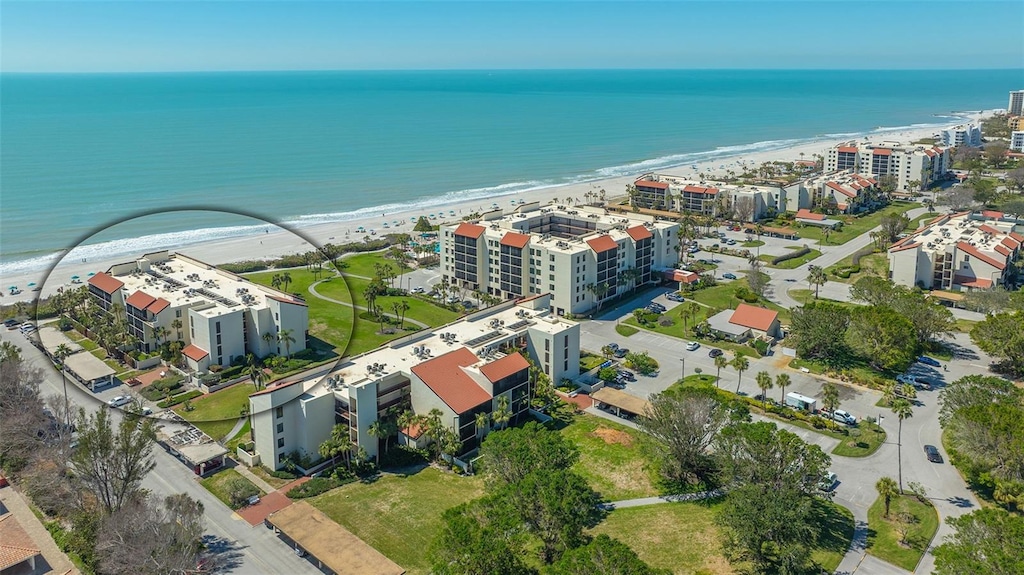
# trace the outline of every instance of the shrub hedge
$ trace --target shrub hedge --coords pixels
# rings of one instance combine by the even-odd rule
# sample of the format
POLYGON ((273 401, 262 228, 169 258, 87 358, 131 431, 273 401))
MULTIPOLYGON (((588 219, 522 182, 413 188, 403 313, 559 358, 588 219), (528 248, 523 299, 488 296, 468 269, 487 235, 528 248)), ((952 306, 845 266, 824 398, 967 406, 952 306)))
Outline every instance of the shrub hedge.
POLYGON ((158 403, 158 407, 163 408, 168 408, 203 395, 203 392, 196 390, 177 395, 168 400, 162 401, 158 403))
POLYGON ((873 245, 868 245, 855 252, 852 257, 852 265, 859 268, 860 262, 863 257, 872 254, 875 250, 873 245))
POLYGON ((781 255, 776 257, 771 260, 772 265, 777 265, 782 262, 792 259, 798 258, 806 255, 811 252, 810 248, 806 246, 802 248, 797 250, 793 250, 789 253, 781 255))

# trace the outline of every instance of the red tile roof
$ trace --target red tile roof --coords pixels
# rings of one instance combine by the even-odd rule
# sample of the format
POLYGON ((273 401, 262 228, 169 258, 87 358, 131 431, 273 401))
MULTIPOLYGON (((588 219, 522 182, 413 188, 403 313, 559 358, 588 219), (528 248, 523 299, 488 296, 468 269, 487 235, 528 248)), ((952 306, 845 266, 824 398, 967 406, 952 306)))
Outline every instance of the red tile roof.
POLYGON ((700 279, 698 274, 689 271, 681 270, 665 270, 662 275, 669 281, 683 282, 689 284, 697 282, 700 279))
POLYGON ((603 235, 592 239, 586 240, 589 246, 597 253, 602 253, 617 248, 618 244, 608 235, 603 235))
POLYGON ((425 428, 417 423, 414 422, 406 428, 402 429, 402 433, 414 440, 418 439, 424 434, 425 428))
POLYGON ((1020 246, 1022 242, 1015 239, 1011 236, 1007 236, 1002 239, 1001 244, 1011 249, 1016 249, 1020 246))
POLYGON ((1024 235, 1019 234, 1015 232, 1010 232, 1009 235, 1012 238, 1020 242, 1024 243, 1024 235))
POLYGON ((482 226, 466 223, 461 223, 455 230, 456 235, 477 239, 485 232, 485 228, 482 226))
POLYGON ((705 187, 690 185, 686 185, 682 191, 702 194, 706 194, 715 195, 720 191, 716 188, 712 187, 705 187))
POLYGON ((987 289, 992 287, 993 283, 992 279, 976 278, 967 276, 955 275, 953 283, 966 287, 987 289))
POLYGON ((504 378, 529 368, 529 364, 525 358, 519 353, 512 353, 496 361, 488 363, 480 368, 481 373, 492 383, 496 382, 504 378))
POLYGON ((983 253, 975 247, 966 242, 958 242, 956 248, 1000 270, 1006 269, 1006 262, 1000 262, 991 256, 983 253))
POLYGON ((1004 256, 1008 256, 1012 254, 1012 249, 1002 244, 997 244, 994 249, 999 253, 1004 256))
POLYGON ((926 156, 927 156, 930 158, 934 158, 935 156, 935 150, 925 150, 924 152, 926 156))
POLYGON ((146 309, 155 315, 158 314, 165 309, 170 305, 169 301, 163 298, 156 298, 146 309))
POLYGON ((767 331, 778 317, 778 312, 768 309, 741 303, 739 304, 730 318, 729 323, 763 331, 767 331))
POLYGON ((17 521, 13 514, 7 513, 0 517, 0 571, 6 569, 41 554, 39 547, 17 521))
POLYGON ((626 231, 634 241, 640 241, 646 239, 652 238, 653 234, 643 225, 640 225, 628 228, 626 231))
POLYGON ((140 310, 144 310, 156 300, 156 298, 140 290, 132 294, 125 302, 128 305, 140 310))
POLYGON ((804 207, 796 212, 795 217, 799 219, 806 219, 818 221, 822 221, 827 217, 823 214, 814 213, 804 207))
POLYGON ((209 355, 209 352, 193 344, 190 344, 183 349, 182 352, 188 358, 198 362, 209 355))
POLYGON ((838 148, 838 152, 843 153, 855 153, 859 150, 858 149, 857 147, 847 146, 842 146, 838 148))
POLYGON ((668 189, 669 185, 668 183, 651 181, 652 180, 637 180, 634 185, 638 187, 640 186, 657 189, 668 189))
POLYGON ((500 244, 520 249, 524 248, 528 243, 530 239, 529 235, 513 232, 509 232, 504 235, 500 241, 500 244))
POLYGON ((919 242, 913 242, 902 246, 898 243, 891 247, 888 251, 890 253, 894 253, 918 247, 923 244, 919 242))
POLYGON ((876 155, 891 155, 891 150, 883 148, 877 148, 873 150, 873 154, 876 155))
POLYGON ((851 198, 855 198, 857 194, 848 190, 844 188, 836 182, 827 182, 826 186, 847 196, 851 198))
POLYGON ((461 369, 479 362, 479 358, 467 348, 461 347, 453 351, 421 363, 411 368, 412 372, 420 379, 443 401, 455 412, 461 414, 491 399, 490 395, 467 374, 461 369))
POLYGON ((986 224, 982 224, 978 229, 984 233, 993 234, 993 235, 1002 233, 1001 231, 993 227, 986 224))
POLYGON ((994 219, 1001 219, 1005 214, 1002 212, 990 210, 984 210, 980 212, 983 216, 994 219))
POLYGON ((305 302, 299 299, 282 296, 267 294, 267 298, 281 303, 297 305, 302 306, 308 306, 305 302))
POLYGON ((89 278, 88 283, 98 288, 108 294, 112 294, 125 285, 124 283, 104 272, 100 272, 89 278))

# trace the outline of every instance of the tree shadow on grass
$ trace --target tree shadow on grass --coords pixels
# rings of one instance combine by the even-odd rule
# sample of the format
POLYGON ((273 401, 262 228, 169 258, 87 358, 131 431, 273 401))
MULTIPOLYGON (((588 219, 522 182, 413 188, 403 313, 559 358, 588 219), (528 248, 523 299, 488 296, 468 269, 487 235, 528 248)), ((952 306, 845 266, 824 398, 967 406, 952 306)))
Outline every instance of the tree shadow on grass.
POLYGON ((830 505, 823 501, 815 501, 812 510, 812 522, 820 527, 821 531, 818 540, 817 547, 826 551, 845 554, 853 537, 855 522, 853 518, 842 513, 837 506, 830 505))

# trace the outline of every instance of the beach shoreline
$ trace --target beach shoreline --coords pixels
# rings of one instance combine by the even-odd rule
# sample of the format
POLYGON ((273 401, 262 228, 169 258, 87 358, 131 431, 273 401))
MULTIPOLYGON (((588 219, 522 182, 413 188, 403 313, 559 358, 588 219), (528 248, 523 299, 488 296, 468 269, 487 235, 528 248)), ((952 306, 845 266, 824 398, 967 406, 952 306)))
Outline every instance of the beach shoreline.
MULTIPOLYGON (((632 174, 589 181, 556 185, 514 193, 494 196, 488 200, 476 199, 458 201, 442 206, 385 212, 380 215, 339 222, 321 223, 293 227, 299 235, 272 223, 253 221, 254 226, 267 228, 265 232, 224 239, 209 240, 172 249, 215 265, 247 260, 267 259, 309 251, 327 243, 342 244, 361 240, 366 234, 357 232, 357 228, 374 229, 378 235, 395 232, 411 234, 414 223, 411 219, 423 215, 440 214, 431 224, 458 222, 467 214, 490 210, 493 202, 506 209, 511 206, 511 200, 547 204, 554 198, 586 201, 586 194, 604 191, 607 200, 623 196, 627 185, 647 171, 642 170, 632 174), (401 222, 396 227, 390 224, 394 221, 401 222)), ((142 253, 126 256, 81 260, 72 248, 49 270, 36 270, 6 274, 2 278, 3 295, 0 299, 0 305, 9 305, 19 301, 29 301, 37 296, 48 297, 62 287, 71 286, 74 275, 84 284, 89 274, 107 270, 111 265, 132 259, 142 253), (20 294, 12 295, 9 286, 19 286, 20 294), (38 292, 32 290, 29 283, 41 288, 38 292)), ((813 159, 815 154, 821 154, 838 143, 867 137, 843 136, 778 149, 748 152, 654 170, 657 172, 695 179, 704 174, 710 179, 724 175, 729 170, 740 171, 742 165, 753 166, 772 161, 788 162, 813 159)), ((887 140, 907 143, 930 137, 943 128, 989 116, 993 111, 984 110, 975 112, 964 112, 953 122, 874 133, 869 136, 874 141, 887 140)))

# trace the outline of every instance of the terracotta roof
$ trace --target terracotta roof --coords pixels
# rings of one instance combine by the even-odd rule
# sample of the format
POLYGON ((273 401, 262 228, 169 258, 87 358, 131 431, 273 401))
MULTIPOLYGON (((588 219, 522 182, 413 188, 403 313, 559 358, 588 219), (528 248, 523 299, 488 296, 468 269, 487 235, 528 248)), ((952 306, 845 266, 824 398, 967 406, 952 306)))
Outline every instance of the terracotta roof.
POLYGON ((838 152, 843 153, 854 153, 858 152, 858 148, 857 147, 847 146, 842 146, 838 148, 838 152))
POLYGON ((475 239, 479 238, 484 232, 485 228, 482 226, 466 223, 462 223, 455 229, 455 235, 458 235, 475 239))
POLYGON ((720 191, 716 188, 712 187, 705 187, 690 185, 688 185, 683 188, 683 191, 704 194, 709 194, 713 195, 718 193, 720 191))
POLYGON ((509 232, 504 235, 500 241, 500 244, 503 245, 521 249, 526 246, 530 239, 529 235, 513 232, 509 232))
POLYGON ((200 361, 209 355, 209 352, 191 343, 182 350, 183 355, 194 361, 200 361))
POLYGON ((0 571, 9 568, 35 556, 40 555, 41 551, 32 539, 17 521, 13 514, 8 513, 0 517, 0 571))
POLYGON ((737 307, 730 318, 729 323, 762 331, 767 331, 778 317, 778 312, 770 309, 758 307, 741 303, 737 307))
POLYGON ((1010 236, 1007 236, 1002 239, 1001 244, 1011 249, 1016 249, 1020 246, 1021 242, 1017 240, 1010 236))
POLYGON ((156 298, 146 309, 155 315, 158 314, 165 309, 170 305, 169 301, 163 298, 156 298))
POLYGON ((982 224, 978 229, 984 233, 993 234, 1001 234, 1001 231, 987 224, 982 224))
POLYGON ((467 348, 462 347, 456 350, 426 361, 411 368, 412 372, 418 377, 443 401, 456 413, 464 413, 489 400, 491 396, 467 374, 461 369, 479 362, 479 358, 467 348))
POLYGON ((602 235, 592 239, 586 240, 587 244, 597 253, 602 253, 617 248, 618 244, 608 235, 602 235))
POLYGON ((820 214, 814 213, 804 207, 796 212, 795 217, 799 219, 806 219, 818 221, 822 221, 826 219, 826 217, 824 214, 820 214))
POLYGON ((698 274, 684 270, 665 270, 663 273, 663 277, 670 281, 683 282, 688 284, 697 282, 700 279, 698 274))
POLYGON ((98 288, 104 292, 110 294, 112 294, 125 285, 124 283, 104 272, 100 272, 89 278, 88 283, 98 288))
POLYGON ((983 253, 975 247, 966 242, 958 242, 956 248, 1000 270, 1006 269, 1006 262, 1000 262, 991 256, 983 253))
POLYGON ((845 211, 848 207, 848 204, 844 203, 837 203, 837 205, 838 209, 843 210, 845 211))
POLYGON ((934 157, 936 154, 936 152, 930 149, 926 149, 925 148, 924 153, 930 157, 934 157))
POLYGON ((852 198, 856 197, 856 193, 850 191, 844 188, 836 182, 827 182, 826 186, 847 196, 852 198))
POLYGON ((487 379, 493 383, 498 381, 504 378, 529 368, 529 364, 525 358, 519 353, 512 353, 496 361, 481 366, 480 371, 487 379))
POLYGON ((894 253, 918 247, 922 244, 919 242, 913 242, 902 246, 898 244, 895 245, 888 250, 889 253, 894 253))
POLYGON ((987 289, 992 287, 993 283, 992 279, 976 278, 967 276, 955 275, 953 283, 966 287, 987 289))
POLYGON ((305 302, 296 298, 292 298, 267 294, 266 298, 282 303, 304 306, 308 306, 305 302))
POLYGON ((652 238, 653 234, 643 225, 640 225, 628 228, 626 231, 634 241, 640 241, 646 239, 652 238))
POLYGON ((425 430, 425 428, 414 421, 412 424, 405 428, 401 430, 403 434, 415 440, 422 436, 425 430))
POLYGON ((668 183, 652 181, 650 180, 636 180, 634 186, 640 186, 658 189, 668 189, 669 186, 668 183))
POLYGON ((141 310, 145 310, 150 305, 156 301, 156 298, 140 290, 134 293, 128 298, 125 301, 126 304, 141 310))
POLYGON ((873 150, 873 154, 876 155, 891 155, 891 150, 883 148, 877 148, 873 150))
POLYGON ((1005 216, 1003 212, 988 210, 984 210, 980 212, 983 216, 994 219, 1000 219, 1005 216))
POLYGON ((994 249, 999 253, 1004 256, 1008 256, 1012 254, 1012 249, 1002 244, 997 244, 994 249))
POLYGON ((1024 243, 1024 235, 1019 234, 1015 232, 1010 232, 1008 236, 1020 242, 1024 243))

